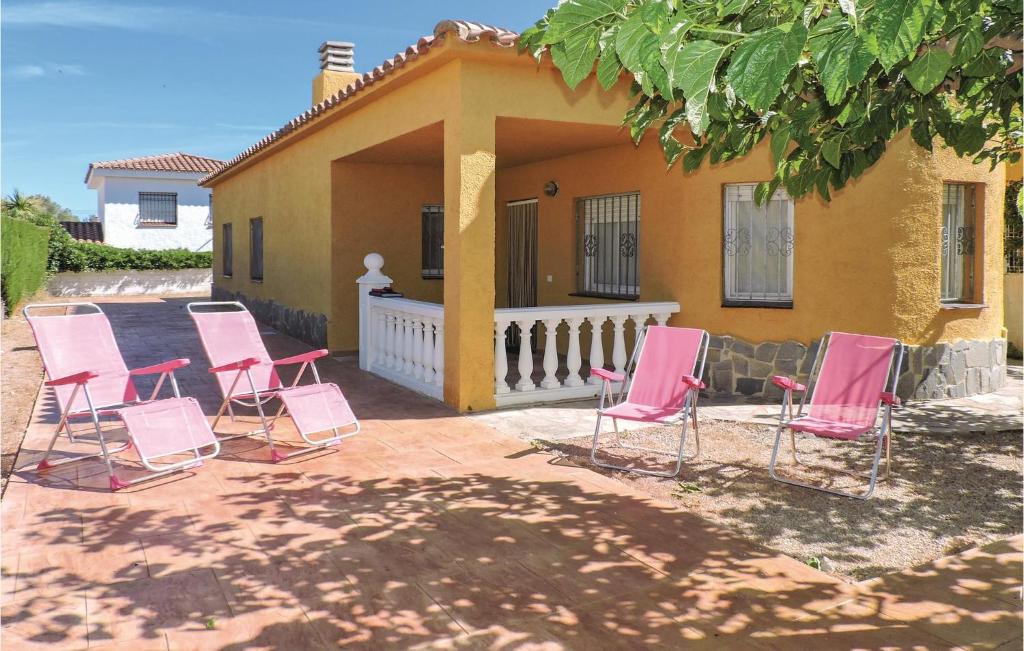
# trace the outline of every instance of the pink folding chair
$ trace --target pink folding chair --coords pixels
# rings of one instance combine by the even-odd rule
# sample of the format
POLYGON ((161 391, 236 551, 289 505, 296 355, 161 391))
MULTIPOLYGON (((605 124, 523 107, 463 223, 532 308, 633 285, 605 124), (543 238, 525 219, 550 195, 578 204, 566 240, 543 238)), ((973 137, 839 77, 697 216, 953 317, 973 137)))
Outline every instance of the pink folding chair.
POLYGON ((107 467, 111 491, 180 470, 196 466, 218 454, 221 448, 195 399, 181 397, 173 371, 189 364, 189 359, 177 359, 147 367, 129 370, 124 362, 106 315, 93 303, 31 304, 22 310, 32 330, 42 358, 47 379, 45 385, 54 390, 61 417, 37 470, 41 472, 59 465, 94 457, 102 457, 107 467), (48 459, 57 439, 64 430, 72 442, 79 443, 70 421, 81 418, 91 419, 100 453, 74 456, 52 462, 48 459), (129 448, 134 444, 143 465, 150 473, 128 481, 119 480, 113 468, 111 455, 129 448), (128 442, 112 450, 108 446, 99 419, 108 416, 118 416, 129 434, 128 442), (140 400, 134 381, 134 377, 157 374, 159 378, 148 400, 140 400), (174 398, 156 399, 166 379, 170 380, 174 398), (190 454, 185 460, 159 462, 155 460, 178 457, 190 454), (63 307, 64 314, 43 314, 63 307), (85 313, 80 308, 94 310, 85 313))
POLYGON ((774 376, 771 381, 784 390, 782 410, 769 467, 769 475, 777 481, 859 499, 869 499, 876 485, 883 443, 886 451, 886 476, 890 468, 891 418, 892 406, 901 404, 895 392, 900 372, 904 346, 899 340, 889 338, 833 332, 822 338, 807 386, 783 376, 774 376), (789 430, 793 463, 798 464, 796 434, 846 441, 870 441, 876 444, 867 491, 859 494, 781 477, 775 471, 782 433, 789 430), (793 394, 796 390, 802 394, 799 410, 793 415, 793 394), (809 386, 811 387, 808 414, 803 414, 809 386))
POLYGON ((651 325, 641 330, 632 356, 623 375, 600 368, 591 368, 591 375, 603 379, 591 455, 592 462, 601 467, 661 477, 674 477, 679 473, 683 461, 688 428, 691 418, 695 437, 695 452, 690 458, 699 456, 700 446, 697 418, 698 391, 706 386, 701 382, 709 340, 709 334, 705 330, 651 325), (613 420, 615 447, 677 457, 674 470, 670 472, 615 465, 597 459, 602 420, 606 416, 613 420), (681 424, 678 450, 665 450, 622 443, 617 424, 621 420, 666 425, 681 424), (622 383, 616 404, 606 408, 606 400, 612 392, 612 382, 622 383))
POLYGON ((324 348, 277 360, 271 359, 261 338, 255 321, 244 305, 238 302, 192 302, 187 307, 197 327, 201 341, 223 397, 222 403, 213 424, 214 430, 226 410, 233 423, 235 419, 232 404, 256 408, 261 422, 261 429, 223 438, 222 440, 264 433, 274 462, 333 445, 359 432, 360 425, 339 387, 331 383, 321 383, 314 361, 329 354, 324 348), (310 446, 289 454, 277 452, 271 433, 275 422, 286 414, 290 416, 300 435, 310 446), (277 372, 279 366, 301 364, 292 385, 285 387, 277 372), (263 407, 276 397, 282 402, 276 414, 268 420, 263 407), (307 366, 312 374, 315 384, 298 386, 307 366), (313 438, 312 434, 331 433, 323 438, 313 438), (343 433, 348 427, 354 430, 343 433))

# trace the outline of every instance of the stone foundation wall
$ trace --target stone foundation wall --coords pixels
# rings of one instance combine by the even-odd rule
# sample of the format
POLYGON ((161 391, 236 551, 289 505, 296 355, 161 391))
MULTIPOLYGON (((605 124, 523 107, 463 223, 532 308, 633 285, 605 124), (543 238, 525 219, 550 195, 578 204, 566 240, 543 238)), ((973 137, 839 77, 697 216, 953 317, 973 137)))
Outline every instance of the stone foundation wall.
MULTIPOLYGON (((960 397, 990 392, 1004 386, 1006 373, 1006 339, 997 339, 988 341, 962 341, 954 343, 940 343, 933 346, 906 346, 897 392, 904 399, 934 399, 960 397)), ((817 341, 808 347, 796 341, 752 343, 729 336, 711 336, 704 376, 711 394, 757 396, 773 399, 781 398, 783 391, 770 382, 770 378, 775 375, 794 377, 805 383, 820 347, 817 341)))
POLYGON ((271 300, 254 299, 238 293, 214 286, 211 291, 212 301, 238 301, 247 307, 257 320, 317 348, 325 348, 327 341, 327 319, 325 315, 297 310, 271 300))

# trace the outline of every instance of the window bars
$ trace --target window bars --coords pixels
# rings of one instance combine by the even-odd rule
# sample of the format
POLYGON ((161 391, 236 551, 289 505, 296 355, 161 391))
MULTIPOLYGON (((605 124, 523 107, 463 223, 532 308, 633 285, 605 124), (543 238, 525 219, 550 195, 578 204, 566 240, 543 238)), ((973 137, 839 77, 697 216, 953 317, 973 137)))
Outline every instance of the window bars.
POLYGON ((793 202, 781 188, 762 206, 755 205, 753 195, 755 184, 726 185, 723 246, 724 297, 726 304, 767 304, 791 305, 793 297, 793 259, 794 241, 793 202))
POLYGON ((578 292, 601 297, 634 299, 639 298, 639 266, 640 244, 639 232, 640 212, 640 193, 628 193, 580 198, 576 202, 578 292))
POLYGON ((250 279, 258 281, 262 281, 264 277, 263 244, 263 217, 250 219, 250 279))
POLYGON ((222 272, 224 277, 231 277, 233 274, 233 233, 232 224, 228 223, 222 225, 222 244, 221 248, 222 254, 222 272))
POLYGON ((1024 269, 1024 255, 1022 255, 1022 243, 1024 243, 1024 227, 1022 223, 1021 216, 1015 209, 1011 210, 1011 202, 1015 204, 1020 183, 1009 185, 1007 191, 1010 195, 1010 199, 1007 203, 1005 215, 1004 245, 1005 267, 1005 273, 1022 273, 1024 269))
POLYGON ((970 184, 946 183, 944 187, 943 200, 943 218, 941 234, 941 301, 946 302, 959 302, 972 300, 974 283, 975 211, 975 187, 970 184))
POLYGON ((139 223, 145 225, 175 225, 177 221, 177 194, 161 192, 139 192, 139 223))
POLYGON ((443 205, 423 205, 421 215, 422 228, 421 232, 422 278, 444 278, 444 209, 443 205))

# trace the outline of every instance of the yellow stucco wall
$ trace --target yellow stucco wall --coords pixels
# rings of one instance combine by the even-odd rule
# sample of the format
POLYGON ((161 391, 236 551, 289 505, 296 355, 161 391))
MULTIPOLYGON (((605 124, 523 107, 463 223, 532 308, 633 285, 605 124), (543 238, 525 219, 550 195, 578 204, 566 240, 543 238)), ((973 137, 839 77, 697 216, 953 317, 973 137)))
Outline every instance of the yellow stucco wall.
POLYGON ((725 183, 756 182, 770 176, 769 156, 763 148, 744 159, 690 174, 666 170, 654 138, 646 138, 638 150, 626 145, 550 157, 533 153, 533 162, 506 167, 500 153, 501 119, 538 120, 537 129, 557 129, 557 122, 617 126, 630 102, 624 84, 611 92, 601 92, 592 78, 570 92, 550 67, 484 43, 469 45, 454 40, 356 96, 327 118, 290 136, 269 155, 258 156, 215 180, 215 283, 222 288, 327 316, 330 348, 351 349, 357 344, 355 279, 363 272, 361 259, 369 250, 385 253, 385 271, 409 297, 446 302, 445 398, 463 410, 492 407, 493 307, 505 302, 504 205, 506 200, 540 196, 539 297, 542 305, 595 301, 567 296, 575 288, 572 204, 575 197, 636 190, 641 192, 641 300, 677 299, 683 307, 675 322, 755 341, 791 339, 808 342, 832 328, 898 336, 911 344, 1000 336, 1002 325, 1001 206, 1004 171, 974 166, 941 149, 929 156, 901 135, 875 169, 840 192, 828 206, 816 198, 800 199, 795 208, 794 308, 722 308, 722 190, 725 183), (943 181, 984 182, 984 239, 979 244, 986 307, 947 311, 939 307, 939 233, 943 181), (445 236, 446 276, 443 282, 419 279, 419 205, 442 198, 446 207, 445 236), (359 153, 440 122, 444 127, 436 164, 409 164, 398 151, 387 160, 359 161, 359 153), (248 281, 248 219, 256 215, 265 219, 265 281, 259 284, 248 281), (234 278, 220 278, 220 224, 234 222, 234 278), (543 197, 542 183, 554 179, 562 186, 557 198, 543 197))
POLYGON ((1024 299, 1024 274, 1018 273, 1009 273, 1004 276, 1005 295, 1004 299, 1005 321, 1008 341, 1012 342, 1019 350, 1024 350, 1024 299))
POLYGON ((507 248, 504 203, 531 196, 539 199, 538 299, 542 305, 601 301, 569 295, 576 290, 574 199, 587 196, 639 190, 641 197, 641 301, 678 300, 683 311, 672 323, 699 327, 753 341, 795 339, 807 344, 832 328, 896 336, 914 345, 963 338, 999 337, 1001 322, 999 252, 996 246, 985 247, 985 291, 989 307, 969 310, 946 310, 939 307, 939 241, 943 180, 985 182, 986 230, 998 242, 1001 235, 998 194, 1002 184, 999 172, 989 173, 986 167, 965 165, 943 151, 931 157, 901 136, 874 170, 835 195, 831 205, 811 196, 795 202, 794 305, 792 309, 722 307, 722 255, 723 185, 754 182, 770 177, 770 159, 763 147, 747 158, 685 175, 677 169, 667 171, 655 138, 645 138, 638 150, 629 145, 612 147, 501 170, 498 175, 499 261, 496 294, 503 301, 508 288, 504 273, 507 248), (542 195, 543 183, 553 179, 561 185, 555 198, 542 195))

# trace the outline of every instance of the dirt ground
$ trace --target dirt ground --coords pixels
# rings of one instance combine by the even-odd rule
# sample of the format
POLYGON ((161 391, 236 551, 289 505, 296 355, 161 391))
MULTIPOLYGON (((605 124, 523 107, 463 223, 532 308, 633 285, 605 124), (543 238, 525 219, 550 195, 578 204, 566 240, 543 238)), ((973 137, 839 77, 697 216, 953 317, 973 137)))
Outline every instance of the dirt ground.
POLYGON ((3 319, 0 328, 0 371, 2 378, 0 385, 0 470, 0 490, 5 490, 31 414, 42 376, 42 365, 28 324, 19 312, 9 318, 3 319))
MULTIPOLYGON (((878 484, 873 497, 865 502, 771 481, 767 469, 774 437, 773 428, 715 421, 701 423, 701 459, 685 463, 675 480, 600 470, 655 496, 669 500, 752 539, 845 579, 857 581, 904 569, 1021 531, 1022 440, 1020 432, 956 436, 898 435, 893 440, 893 475, 878 484)), ((802 467, 793 467, 786 446, 780 454, 779 473, 811 482, 832 481, 832 486, 860 492, 867 482, 850 474, 869 471, 873 444, 798 439, 802 467)), ((666 449, 678 444, 678 428, 651 428, 622 435, 625 443, 666 449)), ((664 468, 668 458, 609 447, 603 457, 617 463, 664 468)), ((590 437, 545 444, 580 463, 589 464, 590 437)), ((610 433, 602 437, 602 446, 615 444, 610 433)), ((686 446, 691 451, 692 435, 686 446)))

